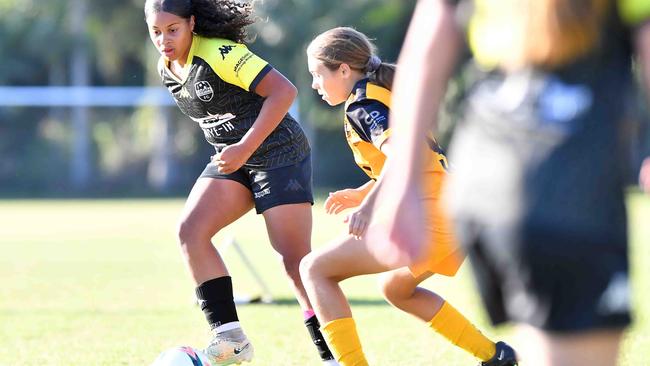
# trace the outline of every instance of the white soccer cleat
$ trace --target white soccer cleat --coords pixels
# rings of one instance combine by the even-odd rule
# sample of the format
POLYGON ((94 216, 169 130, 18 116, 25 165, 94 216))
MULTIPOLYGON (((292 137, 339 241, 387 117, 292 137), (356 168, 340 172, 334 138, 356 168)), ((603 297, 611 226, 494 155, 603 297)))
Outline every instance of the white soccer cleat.
POLYGON ((209 345, 203 352, 209 359, 213 366, 222 366, 234 364, 240 364, 243 362, 250 362, 254 355, 254 351, 253 346, 240 329, 235 329, 226 332, 216 333, 209 345))

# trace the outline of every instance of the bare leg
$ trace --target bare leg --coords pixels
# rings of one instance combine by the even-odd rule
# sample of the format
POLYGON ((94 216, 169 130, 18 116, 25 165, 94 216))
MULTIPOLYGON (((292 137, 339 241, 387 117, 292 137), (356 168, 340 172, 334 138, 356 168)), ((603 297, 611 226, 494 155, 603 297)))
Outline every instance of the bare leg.
POLYGON ((263 213, 266 223, 268 233, 272 246, 280 255, 287 275, 291 281, 298 301, 303 310, 312 309, 300 276, 299 267, 302 258, 310 252, 311 248, 311 239, 312 219, 311 206, 308 202, 298 204, 290 204, 277 206, 267 210, 263 213))
POLYGON ((326 247, 313 252, 304 258, 301 264, 301 272, 309 298, 318 317, 322 324, 337 319, 351 317, 350 307, 338 283, 350 277, 366 274, 384 272, 392 269, 383 264, 379 263, 369 249, 369 245, 365 239, 357 240, 346 234, 326 247))
POLYGON ((546 332, 523 324, 518 329, 518 335, 520 339, 525 340, 521 344, 519 351, 523 364, 530 366, 615 366, 617 362, 622 330, 612 330, 592 331, 570 335, 561 335, 546 332))
POLYGON ((228 275, 224 262, 211 241, 212 237, 220 230, 239 218, 253 207, 252 193, 238 182, 223 179, 201 178, 196 182, 189 195, 183 211, 178 230, 178 235, 183 255, 193 278, 196 284, 200 284, 208 280, 228 275))
POLYGON ((328 364, 334 363, 333 356, 319 328, 319 322, 311 312, 312 306, 309 300, 300 275, 300 261, 311 251, 311 238, 312 222, 311 205, 306 203, 277 206, 267 210, 263 214, 266 222, 268 234, 273 247, 280 255, 287 275, 291 281, 298 301, 305 316, 305 325, 321 359, 328 364))
POLYGON ((380 287, 384 296, 388 302, 397 308, 410 314, 428 323, 438 312, 444 303, 444 299, 431 291, 417 286, 422 282, 433 275, 430 271, 415 278, 408 269, 404 267, 384 273, 380 276, 380 287))

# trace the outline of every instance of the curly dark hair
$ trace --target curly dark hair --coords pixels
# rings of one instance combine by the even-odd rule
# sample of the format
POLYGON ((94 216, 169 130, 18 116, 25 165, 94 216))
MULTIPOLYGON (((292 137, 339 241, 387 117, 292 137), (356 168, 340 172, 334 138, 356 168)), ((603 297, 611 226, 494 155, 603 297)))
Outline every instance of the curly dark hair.
POLYGON ((222 38, 231 40, 238 43, 242 43, 246 41, 247 37, 246 27, 255 22, 252 15, 253 9, 252 5, 249 1, 227 0, 146 0, 144 8, 145 18, 154 13, 163 12, 168 12, 183 18, 188 19, 193 15, 195 19, 194 33, 207 38, 222 38))

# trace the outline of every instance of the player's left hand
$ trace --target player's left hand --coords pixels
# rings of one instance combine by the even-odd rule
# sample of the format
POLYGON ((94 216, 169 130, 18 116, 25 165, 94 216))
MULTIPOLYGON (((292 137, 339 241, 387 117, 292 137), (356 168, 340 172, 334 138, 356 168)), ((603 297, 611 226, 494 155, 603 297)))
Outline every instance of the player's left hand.
POLYGON ((365 205, 361 205, 358 210, 349 214, 345 220, 349 225, 349 234, 357 240, 361 240, 363 237, 369 225, 372 215, 372 208, 365 205))
POLYGON ((245 146, 238 144, 232 144, 234 145, 229 145, 223 148, 220 153, 215 154, 212 158, 212 163, 216 165, 219 173, 225 174, 229 174, 233 173, 243 166, 249 158, 251 154, 245 146))

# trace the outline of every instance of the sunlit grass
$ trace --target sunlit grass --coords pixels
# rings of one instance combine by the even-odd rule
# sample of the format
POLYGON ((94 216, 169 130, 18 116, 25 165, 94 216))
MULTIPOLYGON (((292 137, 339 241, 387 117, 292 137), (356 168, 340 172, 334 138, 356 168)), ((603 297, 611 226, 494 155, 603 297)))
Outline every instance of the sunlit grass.
MULTIPOLYGON (((29 365, 147 365, 164 349, 177 345, 203 347, 208 337, 203 315, 193 302, 193 286, 181 260, 175 237, 175 222, 182 206, 182 200, 21 201, 0 201, 0 366, 29 365)), ((249 214, 215 239, 217 244, 233 234, 270 287, 278 303, 239 306, 240 319, 256 348, 256 357, 252 365, 320 365, 302 322, 302 316, 275 254, 270 247, 261 217, 249 214)), ((378 294, 373 275, 344 282, 345 292, 350 296, 365 350, 373 365, 472 365, 475 360, 434 334, 422 323, 388 306, 378 294)), ((647 287, 650 274, 650 200, 646 197, 634 196, 630 199, 637 322, 626 338, 621 365, 632 366, 646 364, 650 346, 650 328, 647 287)), ((456 278, 434 278, 424 283, 441 294, 475 321, 489 335, 516 344, 520 341, 509 330, 494 330, 488 326, 471 281, 469 267, 465 264, 456 278)), ((259 289, 234 250, 226 248, 224 254, 239 294, 258 295, 259 289)), ((323 214, 321 204, 315 206, 314 246, 320 246, 344 230, 340 217, 329 217, 323 214)))

